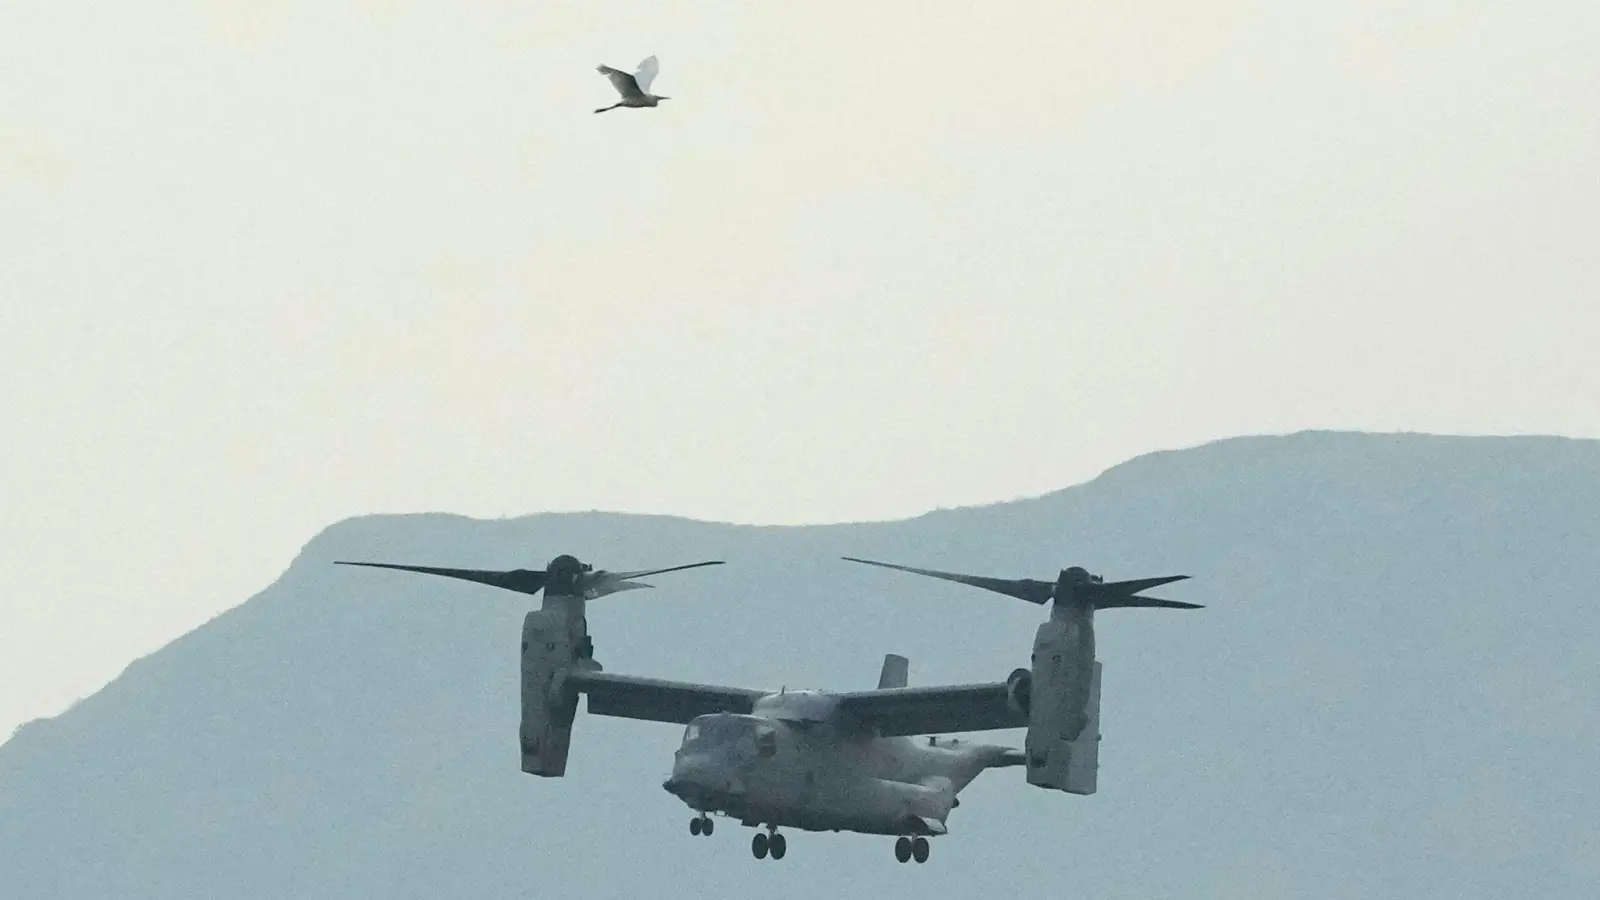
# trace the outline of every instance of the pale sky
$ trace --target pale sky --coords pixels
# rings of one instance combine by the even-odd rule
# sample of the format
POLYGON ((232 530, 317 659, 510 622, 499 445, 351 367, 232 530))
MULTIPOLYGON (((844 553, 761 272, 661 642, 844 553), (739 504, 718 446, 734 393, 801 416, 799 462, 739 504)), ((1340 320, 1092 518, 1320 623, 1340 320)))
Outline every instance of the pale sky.
MULTIPOLYGON (((352 514, 441 510, 486 516, 591 508, 789 523, 893 517, 1056 490, 1141 453, 1241 434, 1323 428, 1600 437, 1600 263, 1600 5, 1575 2, 1144 2, 600 3, 281 0, 109 3, 15 0, 0 7, 0 362, 5 438, 0 444, 0 734, 95 690, 129 663, 269 584, 318 529, 352 514), (592 114, 616 98, 596 63, 629 69, 655 52, 662 107, 592 114)), ((540 564, 563 548, 539 548, 508 564, 540 564)))

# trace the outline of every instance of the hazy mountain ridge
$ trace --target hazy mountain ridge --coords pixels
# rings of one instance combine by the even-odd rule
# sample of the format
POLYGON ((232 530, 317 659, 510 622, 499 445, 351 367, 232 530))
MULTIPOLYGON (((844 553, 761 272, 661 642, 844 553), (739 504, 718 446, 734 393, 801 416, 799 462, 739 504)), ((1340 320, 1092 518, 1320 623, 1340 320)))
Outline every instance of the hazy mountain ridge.
POLYGON ((148 657, 60 717, 26 725, 0 750, 0 895, 26 897, 328 896, 697 895, 706 884, 783 896, 921 887, 949 894, 1005 888, 1115 896, 1235 896, 1246 886, 1272 895, 1545 897, 1600 878, 1593 826, 1580 811, 1600 807, 1592 749, 1600 739, 1594 586, 1600 575, 1600 441, 1309 433, 1233 440, 1135 458, 1084 484, 1036 498, 873 524, 760 527, 578 512, 486 521, 445 514, 359 517, 329 526, 262 593, 148 657), (567 779, 543 781, 517 772, 515 647, 524 597, 437 579, 331 567, 336 557, 468 566, 538 567, 562 551, 611 569, 722 558, 729 566, 660 577, 657 590, 602 599, 590 611, 600 660, 613 671, 763 686, 870 687, 884 651, 910 655, 913 683, 996 679, 1024 660, 1041 611, 1023 603, 838 562, 841 553, 1001 575, 1045 577, 1074 563, 1116 577, 1183 572, 1196 578, 1155 593, 1210 605, 1200 612, 1107 611, 1098 620, 1107 678, 1100 795, 1080 799, 1034 790, 1000 772, 980 778, 920 871, 896 866, 882 840, 796 834, 788 861, 756 864, 739 829, 692 841, 685 810, 658 788, 678 735, 672 726, 581 718, 567 779))

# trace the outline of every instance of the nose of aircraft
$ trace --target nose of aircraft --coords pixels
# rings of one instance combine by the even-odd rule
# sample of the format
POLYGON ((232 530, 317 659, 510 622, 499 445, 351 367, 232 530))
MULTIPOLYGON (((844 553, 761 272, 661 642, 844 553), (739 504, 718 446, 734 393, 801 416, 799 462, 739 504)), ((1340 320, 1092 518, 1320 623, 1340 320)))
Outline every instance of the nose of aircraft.
POLYGON ((706 753, 684 754, 675 761, 671 775, 663 783, 663 789, 680 796, 710 792, 727 792, 735 790, 733 780, 716 759, 706 753))

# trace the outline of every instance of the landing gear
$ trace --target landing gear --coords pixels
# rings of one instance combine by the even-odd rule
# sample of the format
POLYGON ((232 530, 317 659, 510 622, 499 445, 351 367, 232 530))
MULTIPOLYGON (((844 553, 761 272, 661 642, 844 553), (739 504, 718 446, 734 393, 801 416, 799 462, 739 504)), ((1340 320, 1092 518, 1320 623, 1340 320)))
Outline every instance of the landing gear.
POLYGON ((692 835, 698 836, 702 834, 708 836, 712 834, 714 830, 714 821, 707 816, 703 814, 700 816, 690 820, 690 831, 692 835))
POLYGON ((786 838, 781 834, 777 833, 775 828, 769 827, 769 833, 757 833, 752 840, 752 852, 755 858, 760 859, 768 858, 769 853, 773 860, 781 860, 786 852, 786 838))
POLYGON ((902 836, 895 842, 895 855, 898 862, 905 863, 913 859, 918 863, 925 863, 929 856, 930 848, 927 838, 919 836, 914 838, 902 836))

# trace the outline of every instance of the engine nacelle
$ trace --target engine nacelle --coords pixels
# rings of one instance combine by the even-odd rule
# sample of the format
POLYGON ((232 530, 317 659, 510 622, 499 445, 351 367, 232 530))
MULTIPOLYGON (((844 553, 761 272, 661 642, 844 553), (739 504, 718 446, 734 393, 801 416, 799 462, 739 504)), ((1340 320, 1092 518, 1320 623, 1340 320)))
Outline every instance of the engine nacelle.
POLYGON ((1095 661, 1091 609, 1079 612, 1069 611, 1040 626, 1036 635, 1030 677, 1024 681, 1015 674, 1008 681, 1008 698, 1020 694, 1027 699, 1028 726, 1025 744, 1027 781, 1032 785, 1081 794, 1095 793, 1099 734, 1099 702, 1100 664, 1095 661))
POLYGON ((578 701, 577 692, 566 687, 566 675, 591 655, 583 617, 569 615, 564 610, 533 610, 525 616, 521 649, 521 711, 520 738, 522 771, 539 776, 558 777, 564 775, 578 701))

